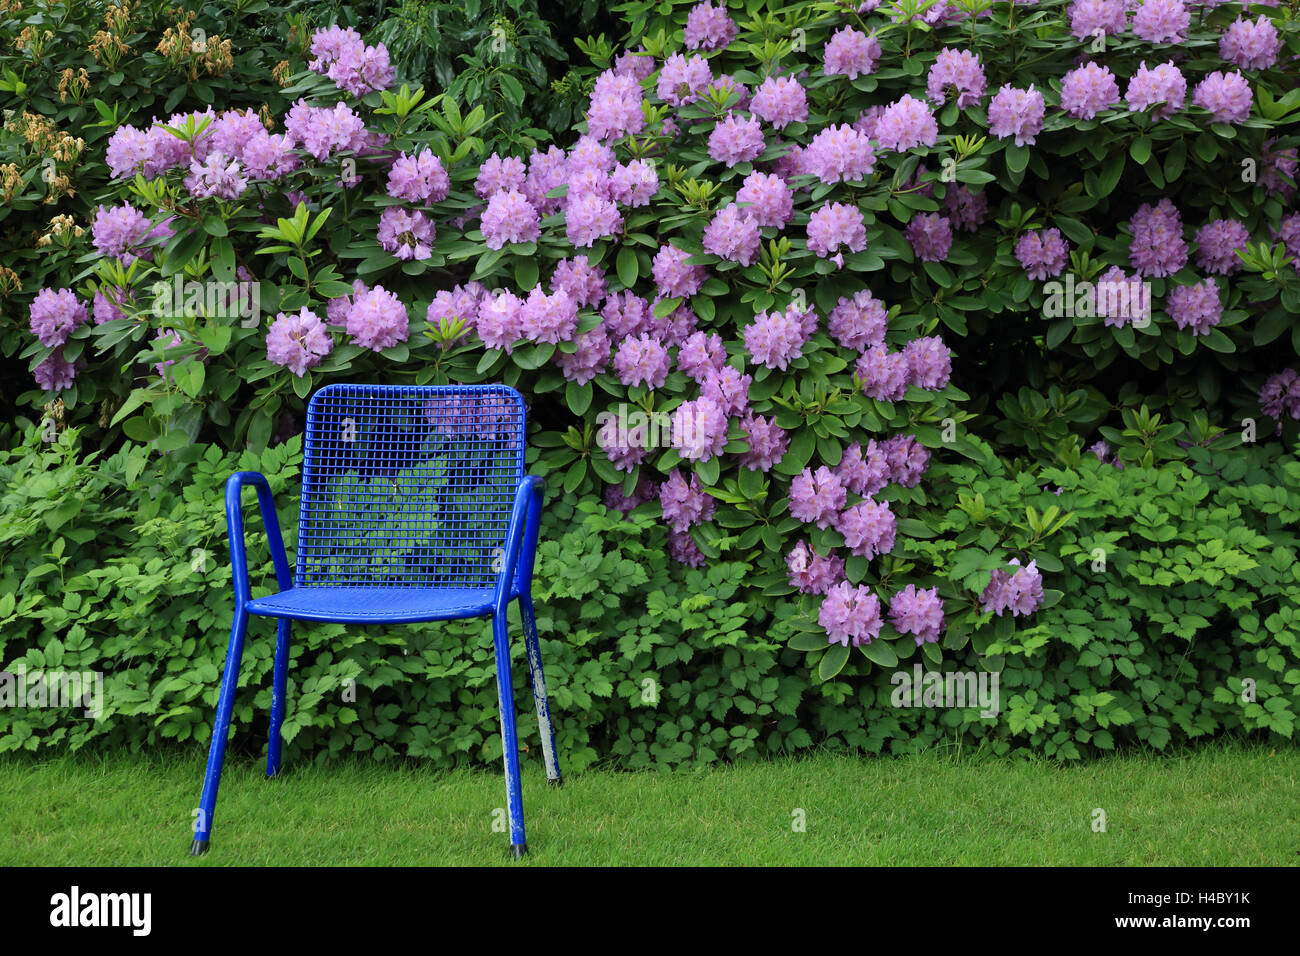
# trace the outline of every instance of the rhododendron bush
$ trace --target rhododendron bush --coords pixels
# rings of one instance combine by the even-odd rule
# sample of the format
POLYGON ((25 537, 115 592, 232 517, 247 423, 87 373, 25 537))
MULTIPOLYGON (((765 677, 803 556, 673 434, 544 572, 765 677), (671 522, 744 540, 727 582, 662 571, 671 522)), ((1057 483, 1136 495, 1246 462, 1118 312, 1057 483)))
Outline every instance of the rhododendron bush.
POLYGON ((601 496, 609 509, 660 516, 673 559, 690 566, 743 559, 775 608, 773 626, 812 658, 822 678, 971 651, 990 668, 1019 625, 1062 598, 1050 577, 1064 568, 1049 539, 1071 520, 1068 495, 1010 527, 955 520, 932 503, 994 460, 990 440, 1078 465, 1087 433, 1120 407, 1133 417, 1133 382, 1177 425, 1142 407, 1138 428, 1102 427, 1125 461, 1151 463, 1154 445, 1228 447, 1239 417, 1300 417, 1292 355, 1300 344, 1300 213, 1296 213, 1297 24, 1285 7, 1090 0, 1038 3, 627 3, 630 43, 616 50, 602 37, 584 43, 594 63, 589 110, 567 141, 517 157, 488 149, 491 116, 400 81, 385 48, 337 26, 313 34, 306 70, 287 80, 283 115, 211 108, 114 128, 103 155, 113 180, 62 272, 30 300, 28 357, 40 390, 100 404, 105 425, 168 451, 206 434, 257 449, 300 428, 304 399, 327 380, 433 383, 505 381, 529 398, 534 466, 564 492, 601 496))

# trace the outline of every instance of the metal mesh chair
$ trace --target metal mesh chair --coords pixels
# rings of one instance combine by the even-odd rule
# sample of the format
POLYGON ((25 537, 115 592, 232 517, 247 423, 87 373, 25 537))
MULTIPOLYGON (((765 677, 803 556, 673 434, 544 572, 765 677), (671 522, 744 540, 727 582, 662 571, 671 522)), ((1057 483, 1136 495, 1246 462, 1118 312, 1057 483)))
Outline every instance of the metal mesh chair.
POLYGON ((291 620, 370 624, 403 623, 492 616, 512 852, 516 860, 526 852, 506 610, 511 600, 519 601, 548 782, 561 783, 530 591, 544 489, 541 478, 524 475, 525 409, 519 392, 504 386, 417 386, 329 385, 315 393, 308 408, 296 565, 290 574, 269 485, 259 472, 236 472, 226 483, 226 512, 234 582, 235 612, 191 853, 207 852, 249 614, 278 619, 266 774, 279 773, 291 620), (248 484, 256 488, 280 592, 265 597, 251 598, 244 544, 241 492, 248 484))

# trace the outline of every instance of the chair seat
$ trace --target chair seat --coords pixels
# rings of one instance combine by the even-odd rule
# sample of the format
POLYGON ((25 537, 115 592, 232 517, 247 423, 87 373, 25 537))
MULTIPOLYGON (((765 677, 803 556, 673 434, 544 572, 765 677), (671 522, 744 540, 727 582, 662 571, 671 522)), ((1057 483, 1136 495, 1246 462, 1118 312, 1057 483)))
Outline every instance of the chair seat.
POLYGON ((250 601, 247 606, 248 613, 270 617, 345 623, 407 623, 476 617, 492 613, 495 592, 493 588, 435 588, 299 586, 250 601))

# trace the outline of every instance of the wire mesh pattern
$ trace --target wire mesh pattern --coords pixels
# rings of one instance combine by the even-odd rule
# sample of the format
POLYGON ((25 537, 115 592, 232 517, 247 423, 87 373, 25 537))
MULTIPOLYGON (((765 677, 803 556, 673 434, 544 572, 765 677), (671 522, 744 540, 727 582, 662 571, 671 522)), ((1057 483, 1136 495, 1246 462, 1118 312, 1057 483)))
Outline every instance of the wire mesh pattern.
POLYGON ((295 582, 297 587, 492 588, 499 572, 516 489, 524 474, 525 412, 522 396, 507 386, 394 386, 345 384, 325 386, 311 399, 308 410, 295 582))

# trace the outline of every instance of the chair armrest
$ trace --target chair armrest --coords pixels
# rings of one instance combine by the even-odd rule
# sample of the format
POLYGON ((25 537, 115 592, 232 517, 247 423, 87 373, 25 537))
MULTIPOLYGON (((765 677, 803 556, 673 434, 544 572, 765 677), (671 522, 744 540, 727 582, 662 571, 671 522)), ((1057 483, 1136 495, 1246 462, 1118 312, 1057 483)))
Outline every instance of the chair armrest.
POLYGON ((511 595, 512 581, 520 594, 530 593, 532 575, 545 483, 539 476, 524 476, 517 488, 504 548, 504 561, 497 579, 494 605, 498 613, 503 613, 511 595))
POLYGON ((245 549, 242 507, 242 490, 247 484, 256 487, 262 520, 267 535, 278 584, 282 591, 292 587, 292 576, 287 560, 269 483, 261 473, 250 471, 242 471, 231 475, 226 484, 226 513, 228 536, 232 565, 232 575, 237 608, 251 600, 245 549))

